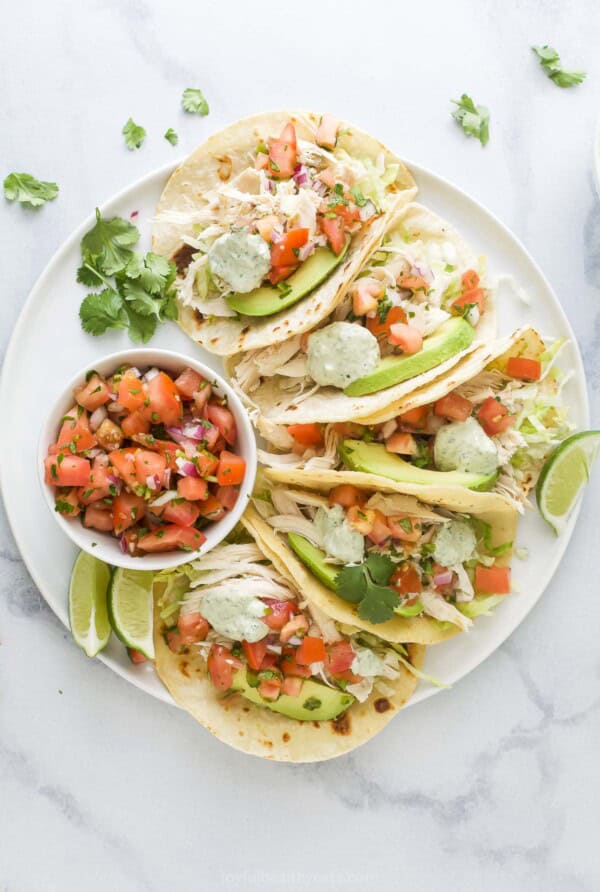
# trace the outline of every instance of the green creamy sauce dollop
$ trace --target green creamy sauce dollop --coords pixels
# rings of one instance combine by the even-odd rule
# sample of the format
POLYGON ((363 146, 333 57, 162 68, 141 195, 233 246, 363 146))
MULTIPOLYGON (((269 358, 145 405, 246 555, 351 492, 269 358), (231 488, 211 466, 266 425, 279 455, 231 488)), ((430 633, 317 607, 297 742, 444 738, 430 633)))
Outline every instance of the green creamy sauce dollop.
POLYGON ((462 422, 455 422, 442 426, 436 435, 434 446, 434 460, 437 469, 443 471, 458 471, 479 474, 491 474, 498 468, 499 462, 497 449, 495 443, 484 431, 481 426, 475 418, 471 417, 462 422))
POLYGON ((208 590, 201 599, 200 611, 204 617, 218 633, 237 641, 244 640, 253 643, 262 639, 269 633, 269 628, 261 619, 265 614, 266 606, 259 598, 239 590, 240 580, 227 587, 220 585, 218 593, 208 590))
POLYGON ((380 352, 377 338, 363 326, 346 322, 335 322, 315 332, 309 338, 307 356, 307 368, 309 376, 320 386, 333 386, 343 389, 356 380, 372 373, 378 366, 380 359, 380 352))
POLYGON ((219 236, 208 252, 208 261, 210 272, 224 283, 234 292, 247 293, 259 286, 271 268, 270 251, 267 243, 260 235, 249 233, 246 228, 219 236))
POLYGON ((315 525, 322 538, 327 554, 345 563, 359 563, 363 560, 364 548, 364 537, 358 532, 352 529, 346 519, 343 508, 338 504, 330 508, 320 507, 315 517, 315 525))
POLYGON ((441 565, 448 567, 463 563, 471 558, 476 547, 477 542, 475 534, 470 525, 466 521, 452 520, 442 526, 435 539, 433 557, 441 565))

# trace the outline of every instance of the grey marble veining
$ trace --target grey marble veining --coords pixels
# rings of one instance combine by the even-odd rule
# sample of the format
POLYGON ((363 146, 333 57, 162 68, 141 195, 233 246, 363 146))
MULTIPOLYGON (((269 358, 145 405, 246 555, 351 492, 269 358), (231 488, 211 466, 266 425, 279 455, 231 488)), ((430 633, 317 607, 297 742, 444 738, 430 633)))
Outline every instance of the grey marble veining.
MULTIPOLYGON (((399 888, 545 892, 595 892, 600 886, 597 830, 600 818, 600 676, 597 507, 600 490, 598 475, 589 490, 570 548, 543 600, 504 646, 459 685, 409 710, 372 743, 339 760, 310 767, 262 763, 228 750, 176 710, 143 695, 96 662, 85 659, 34 588, 0 512, 0 891, 161 890, 179 884, 200 888, 399 888)), ((558 292, 579 340, 587 370, 593 423, 600 424, 600 208, 591 173, 592 139, 598 115, 600 14, 596 0, 543 3, 535 0, 458 0, 454 3, 315 2, 282 11, 266 4, 134 0, 79 4, 26 0, 5 6, 0 36, 2 176, 14 169, 59 181, 61 197, 38 213, 0 203, 0 246, 3 259, 0 346, 3 354, 25 296, 54 251, 93 206, 144 173, 185 152, 223 123, 260 109, 283 106, 330 107, 378 134, 405 154, 454 181, 489 207, 525 242, 558 292), (485 151, 464 136, 449 117, 449 101, 465 90, 492 109, 491 140, 485 151), (544 78, 528 46, 547 42, 557 46, 567 65, 588 70, 588 81, 576 89, 560 91, 544 78), (207 120, 183 115, 178 105, 185 86, 202 86, 212 107, 207 120), (127 153, 119 131, 130 114, 149 131, 141 151, 127 153), (181 135, 175 151, 161 136, 170 125, 181 135)), ((61 346, 59 335, 48 342, 47 363, 61 346)))

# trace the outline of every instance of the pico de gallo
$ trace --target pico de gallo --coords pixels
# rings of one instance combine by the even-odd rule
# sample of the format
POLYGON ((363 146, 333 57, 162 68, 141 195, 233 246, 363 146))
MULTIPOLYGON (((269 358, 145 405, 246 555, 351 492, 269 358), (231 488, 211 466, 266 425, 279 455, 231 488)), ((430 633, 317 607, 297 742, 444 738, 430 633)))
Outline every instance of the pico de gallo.
POLYGON ((237 452, 237 430, 234 415, 212 384, 191 367, 176 376, 154 367, 144 370, 124 365, 107 378, 92 370, 74 391, 74 405, 63 418, 55 443, 50 446, 45 461, 45 482, 55 488, 55 510, 65 518, 82 521, 84 527, 117 537, 122 551, 135 556, 176 550, 197 551, 206 539, 203 529, 224 517, 235 506, 245 474, 245 459, 237 452))

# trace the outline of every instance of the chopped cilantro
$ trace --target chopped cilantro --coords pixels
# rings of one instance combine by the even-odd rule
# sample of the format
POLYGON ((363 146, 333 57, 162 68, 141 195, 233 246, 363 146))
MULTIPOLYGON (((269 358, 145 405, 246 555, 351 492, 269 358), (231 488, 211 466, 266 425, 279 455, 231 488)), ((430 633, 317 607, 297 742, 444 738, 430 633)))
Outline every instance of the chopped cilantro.
POLYGON ((146 132, 144 128, 136 124, 131 117, 130 117, 122 129, 122 134, 124 135, 126 145, 129 150, 139 149, 144 141, 146 136, 146 132))
POLYGON ((177 145, 179 139, 178 135, 173 128, 168 128, 163 137, 173 146, 177 145))
POLYGON ((549 78, 558 86, 562 88, 568 88, 580 84, 586 76, 586 72, 579 70, 567 71, 562 68, 560 57, 556 50, 549 46, 546 45, 542 46, 533 46, 532 49, 538 58, 542 67, 549 78))
POLYGON ((186 112, 198 114, 201 116, 206 116, 209 112, 209 106, 201 90, 194 88, 188 88, 184 90, 181 101, 182 106, 186 112))
POLYGON ((452 113, 452 117, 462 126, 463 130, 467 136, 472 136, 478 139, 483 147, 486 145, 489 139, 489 124, 490 116, 488 108, 484 106, 476 106, 472 99, 466 94, 463 93, 460 100, 450 100, 458 107, 452 113))
POLYGON ((353 186, 350 190, 355 202, 358 207, 364 207, 368 201, 357 186, 353 186))
POLYGON ((17 201, 22 204, 26 204, 32 207, 40 207, 47 201, 56 199, 59 191, 59 186, 55 182, 41 181, 27 173, 21 173, 12 172, 3 181, 5 199, 9 201, 17 201))

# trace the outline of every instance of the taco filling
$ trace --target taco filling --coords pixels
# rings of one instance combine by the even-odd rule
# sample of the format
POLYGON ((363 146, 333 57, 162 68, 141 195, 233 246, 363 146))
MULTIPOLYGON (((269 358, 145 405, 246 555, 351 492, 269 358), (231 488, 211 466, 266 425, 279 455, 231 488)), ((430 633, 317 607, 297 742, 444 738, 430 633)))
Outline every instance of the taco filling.
POLYGON ((512 540, 500 543, 494 540, 492 526, 481 517, 441 507, 431 508, 404 494, 379 492, 342 482, 325 494, 283 485, 275 486, 254 499, 256 510, 318 580, 354 609, 358 619, 375 626, 399 617, 424 617, 463 631, 468 630, 474 617, 487 612, 511 592, 510 568, 504 564, 512 548, 512 540))

